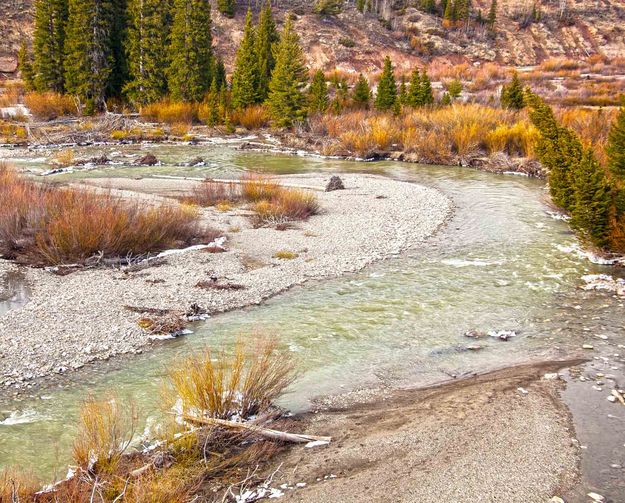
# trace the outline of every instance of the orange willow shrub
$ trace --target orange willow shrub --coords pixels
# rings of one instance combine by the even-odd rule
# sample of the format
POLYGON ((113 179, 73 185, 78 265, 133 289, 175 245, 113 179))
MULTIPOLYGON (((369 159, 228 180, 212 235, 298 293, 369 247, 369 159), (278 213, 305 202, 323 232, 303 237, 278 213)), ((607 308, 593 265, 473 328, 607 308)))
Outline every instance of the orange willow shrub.
POLYGON ((45 120, 51 120, 59 117, 73 115, 77 113, 76 105, 73 99, 69 96, 53 92, 46 92, 42 93, 32 92, 25 95, 24 100, 25 105, 35 117, 45 120))
POLYGON ((364 111, 349 112, 339 116, 328 114, 322 118, 323 127, 316 126, 319 131, 327 131, 328 138, 336 140, 338 147, 362 156, 377 151, 387 151, 393 149, 416 154, 424 161, 446 163, 458 157, 467 157, 499 151, 503 151, 516 156, 532 156, 538 133, 529 123, 525 115, 506 110, 474 104, 456 104, 449 107, 405 108, 398 117, 388 114, 364 111))
POLYGON ((200 227, 198 213, 194 208, 175 205, 147 206, 142 203, 123 200, 108 193, 102 194, 91 191, 79 191, 36 183, 21 177, 5 166, 0 168, 0 254, 25 262, 40 265, 53 265, 71 262, 81 262, 99 252, 109 257, 138 255, 189 244, 200 238, 204 240, 215 238, 216 232, 200 227))
POLYGON ((193 103, 175 102, 166 99, 158 102, 147 105, 141 108, 140 113, 142 118, 156 122, 160 122, 172 125, 175 124, 191 124, 197 120, 198 116, 198 105, 193 103))
POLYGON ((232 124, 239 125, 251 130, 269 126, 272 119, 266 106, 262 105, 254 105, 241 110, 236 110, 231 113, 230 118, 232 124))

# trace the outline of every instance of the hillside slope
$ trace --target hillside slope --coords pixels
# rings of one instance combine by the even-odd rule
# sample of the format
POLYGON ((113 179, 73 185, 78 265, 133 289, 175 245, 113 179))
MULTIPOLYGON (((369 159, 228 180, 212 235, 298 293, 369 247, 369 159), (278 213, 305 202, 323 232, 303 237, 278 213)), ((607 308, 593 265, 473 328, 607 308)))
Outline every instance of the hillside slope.
MULTIPOLYGON (((496 36, 492 36, 485 27, 476 25, 468 29, 445 29, 439 16, 427 14, 416 8, 420 0, 380 1, 390 5, 378 14, 362 14, 355 9, 353 0, 346 0, 343 11, 337 15, 321 16, 313 12, 313 2, 302 0, 274 0, 274 9, 280 21, 289 10, 297 15, 296 23, 311 66, 331 69, 335 67, 347 71, 374 71, 379 68, 384 55, 389 54, 401 68, 410 68, 416 61, 425 62, 443 58, 454 61, 494 61, 504 64, 531 65, 552 57, 562 56, 578 58, 600 53, 610 58, 625 55, 625 3, 621 0, 538 0, 536 4, 533 0, 499 0, 496 36), (540 14, 539 22, 532 16, 535 4, 540 14)), ((34 0, 4 0, 0 6, 0 57, 7 61, 16 54, 20 41, 32 31, 32 15, 34 0)), ((230 62, 240 37, 246 2, 240 1, 241 6, 235 19, 224 18, 214 10, 214 29, 219 50, 230 62)), ((474 15, 479 9, 486 16, 491 0, 472 0, 474 15)))

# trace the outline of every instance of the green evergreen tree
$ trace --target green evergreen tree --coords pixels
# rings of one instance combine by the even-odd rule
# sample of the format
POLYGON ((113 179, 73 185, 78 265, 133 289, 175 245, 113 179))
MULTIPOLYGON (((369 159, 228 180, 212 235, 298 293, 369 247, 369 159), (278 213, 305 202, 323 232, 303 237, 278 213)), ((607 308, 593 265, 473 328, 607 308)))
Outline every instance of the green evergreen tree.
POLYGON ((130 79, 124 89, 131 102, 142 105, 154 102, 162 98, 167 92, 168 37, 169 33, 168 25, 169 19, 169 0, 130 0, 128 7, 129 23, 127 45, 127 57, 130 79))
POLYGON ((435 0, 421 0, 421 9, 425 12, 432 14, 436 12, 436 4, 435 0))
POLYGON ((421 76, 418 68, 415 68, 411 76, 407 99, 406 104, 412 107, 419 107, 424 105, 424 101, 422 93, 421 80, 421 76))
POLYGON ((68 7, 68 0, 37 0, 35 4, 35 23, 33 43, 34 58, 33 63, 33 86, 40 91, 51 90, 62 93, 65 89, 64 63, 65 55, 65 44, 66 30, 69 12, 68 7))
POLYGON ((503 86, 502 88, 500 100, 502 107, 521 111, 525 106, 525 99, 523 87, 518 76, 518 73, 515 71, 509 84, 503 86))
POLYGON ((346 79, 335 72, 331 79, 332 85, 334 89, 334 96, 330 104, 331 110, 337 115, 343 112, 347 105, 349 100, 349 87, 346 79))
POLYGON ((451 105, 452 101, 452 99, 449 93, 445 92, 442 97, 440 101, 440 104, 443 106, 447 106, 451 105))
POLYGON ((108 94, 111 96, 121 96, 123 89, 129 78, 129 70, 126 51, 128 31, 128 0, 111 0, 112 8, 112 19, 110 40, 113 64, 109 81, 108 94))
POLYGON ((227 17, 232 18, 236 15, 236 0, 218 0, 217 5, 219 12, 227 17))
POLYGON ((281 127, 290 127, 296 122, 304 119, 306 114, 306 98, 303 91, 307 81, 307 72, 304 57, 297 34, 294 29, 292 17, 288 16, 276 50, 276 62, 269 88, 268 104, 274 123, 281 127))
POLYGON ((310 114, 318 113, 322 113, 326 111, 328 107, 328 88, 324 72, 321 70, 317 70, 313 77, 308 97, 308 109, 310 114))
POLYGON ((168 72, 168 82, 170 93, 174 99, 188 101, 201 101, 211 85, 213 78, 211 71, 213 64, 210 6, 209 0, 174 0, 174 15, 171 35, 170 54, 171 62, 168 72))
POLYGON ((106 103, 106 99, 114 64, 111 42, 111 29, 113 21, 114 10, 111 0, 69 0, 69 16, 67 26, 65 46, 66 53, 64 66, 66 90, 80 99, 87 105, 87 114, 96 109, 103 109, 106 103))
POLYGON ((357 81, 352 92, 352 96, 351 97, 354 104, 357 108, 361 108, 368 109, 370 104, 371 96, 371 91, 369 83, 362 73, 359 76, 357 81))
POLYGON ((431 82, 427 73, 426 69, 424 67, 421 77, 421 87, 422 105, 429 105, 434 103, 434 97, 431 82))
POLYGON ((407 84, 406 83, 405 76, 402 75, 400 82, 398 98, 399 104, 403 105, 407 104, 408 92, 407 84))
POLYGON ((389 111, 394 109, 398 98, 397 93, 397 87, 394 74, 393 67, 390 57, 386 56, 384 63, 384 67, 378 87, 375 103, 375 108, 382 111, 389 111))
POLYGON ((25 41, 23 41, 18 52, 18 66, 21 76, 21 77, 25 84, 26 89, 30 90, 34 89, 34 76, 32 60, 32 55, 25 41))
POLYGON ((365 11, 366 5, 366 0, 356 0, 356 6, 358 10, 362 13, 366 12, 365 11))
POLYGON ((463 88, 461 81, 457 79, 453 79, 447 83, 446 87, 448 93, 453 100, 459 98, 462 92, 463 88))
POLYGON ((487 23, 488 25, 490 30, 495 30, 495 26, 497 15, 497 0, 491 0, 491 3, 487 19, 487 23))
POLYGON ((454 8, 454 4, 453 0, 447 0, 445 4, 445 8, 443 12, 443 23, 444 27, 451 27, 455 19, 454 8))
POLYGON ((540 138, 536 147, 536 153, 543 166, 547 169, 551 197, 555 204, 569 211, 573 209, 575 202, 574 175, 582 157, 582 146, 578 137, 570 130, 558 124, 551 108, 540 98, 532 92, 526 91, 526 102, 529 108, 529 117, 540 133, 540 138))
POLYGON ((215 62, 213 74, 213 81, 211 85, 214 90, 219 91, 227 87, 226 70, 225 65, 222 59, 218 58, 215 62))
POLYGON ((256 38, 251 9, 247 13, 244 31, 243 38, 237 52, 235 62, 235 66, 232 78, 231 93, 233 107, 238 110, 243 109, 257 102, 258 98, 259 74, 255 49, 256 38))
POLYGON ((279 40, 279 36, 273 16, 270 0, 267 0, 265 6, 260 13, 256 38, 256 54, 259 77, 258 88, 258 101, 263 102, 267 99, 272 72, 275 66, 274 49, 279 40))
POLYGON ((591 149, 585 149, 573 175, 574 203, 571 212, 571 224, 575 228, 591 242, 598 247, 604 248, 608 244, 609 234, 609 220, 612 197, 610 185, 603 169, 596 160, 591 149))
POLYGON ((615 120, 612 124, 609 132, 606 147, 606 152, 608 156, 608 167, 614 179, 621 183, 625 183, 625 103, 615 120))

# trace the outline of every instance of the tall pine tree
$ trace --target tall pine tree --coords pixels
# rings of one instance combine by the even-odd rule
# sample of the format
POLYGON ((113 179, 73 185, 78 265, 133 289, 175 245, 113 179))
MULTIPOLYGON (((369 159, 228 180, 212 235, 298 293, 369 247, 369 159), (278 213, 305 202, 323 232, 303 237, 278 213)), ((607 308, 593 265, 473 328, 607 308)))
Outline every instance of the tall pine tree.
POLYGON ((413 107, 418 107, 424 105, 424 102, 422 94, 421 80, 421 76, 418 68, 415 68, 411 76, 408 92, 406 105, 413 107))
POLYGON ((525 99, 523 87, 519 79, 517 71, 515 71, 509 84, 503 86, 502 88, 500 100, 503 107, 515 110, 522 110, 525 106, 525 99))
POLYGON ((610 129, 606 146, 606 151, 608 155, 608 166, 613 177, 620 182, 625 183, 625 105, 624 103, 610 129))
POLYGON ((591 149, 585 149, 573 174, 573 185, 574 193, 573 206, 571 212, 571 224, 594 245, 603 248, 608 244, 609 232, 609 221, 611 201, 611 189, 604 170, 595 159, 591 149))
POLYGON ((62 93, 65 89, 65 81, 64 68, 66 27, 68 19, 68 0, 37 0, 35 6, 35 24, 33 44, 34 55, 33 68, 33 83, 35 88, 40 91, 51 90, 62 93))
POLYGON ((362 73, 359 76, 357 81, 352 92, 352 100, 355 106, 358 108, 368 109, 370 104, 371 96, 371 91, 369 83, 362 73))
POLYGON ((243 37, 237 52, 236 56, 231 88, 232 104, 235 109, 243 109, 257 102, 258 98, 259 75, 255 41, 256 34, 253 24, 252 12, 250 8, 247 13, 243 37))
POLYGON ((128 0, 111 0, 112 8, 112 19, 110 39, 111 49, 113 61, 113 65, 109 81, 108 94, 111 96, 121 96, 124 86, 128 80, 129 76, 129 71, 126 51, 128 31, 128 0))
POLYGON ((380 81, 378 85, 377 93, 375 103, 375 108, 382 111, 388 111, 394 109, 398 100, 396 83, 392 63, 390 57, 386 56, 384 63, 384 66, 380 81))
POLYGON ((422 105, 430 105, 434 103, 434 99, 431 82, 427 73, 426 69, 424 68, 422 73, 421 80, 421 87, 422 105))
POLYGON ((34 78, 32 60, 32 55, 28 47, 27 43, 23 41, 18 52, 18 65, 21 77, 25 84, 27 90, 32 90, 34 87, 34 78))
POLYGON ((276 50, 276 64, 269 87, 270 88, 268 103, 273 120, 277 126, 290 127, 296 122, 304 119, 306 114, 306 99, 303 93, 307 80, 307 72, 304 57, 297 34, 294 29, 292 17, 288 16, 276 50))
POLYGON ((322 113, 326 111, 328 107, 328 88, 324 72, 321 70, 317 70, 313 77, 308 97, 308 109, 310 114, 318 113, 322 113))
POLYGON ((555 204, 571 212, 575 204, 574 173, 582 157, 582 146, 578 137, 570 130, 559 125, 550 107, 534 93, 527 91, 526 96, 526 102, 530 110, 529 115, 532 122, 540 132, 540 138, 536 147, 536 152, 539 159, 548 171, 549 184, 551 197, 555 204))
POLYGON ((104 108, 114 65, 111 38, 114 10, 111 0, 69 0, 69 15, 67 27, 65 46, 66 53, 64 69, 66 90, 79 98, 87 104, 87 112, 104 108))
POLYGON ((209 89, 213 79, 211 72, 213 60, 210 6, 210 0, 174 0, 174 17, 171 35, 170 55, 171 61, 168 73, 168 83, 171 95, 175 100, 194 101, 201 101, 209 89))
POLYGON ((131 101, 139 105, 144 105, 159 100, 167 93, 167 77, 169 21, 169 0, 130 0, 128 7, 129 23, 127 49, 127 56, 130 78, 124 90, 131 101))
POLYGON ((263 102, 266 100, 269 92, 269 83, 271 79, 271 75, 275 66, 274 49, 279 40, 279 36, 273 16, 270 0, 266 0, 266 3, 260 14, 256 36, 256 54, 259 78, 258 85, 258 101, 263 102))

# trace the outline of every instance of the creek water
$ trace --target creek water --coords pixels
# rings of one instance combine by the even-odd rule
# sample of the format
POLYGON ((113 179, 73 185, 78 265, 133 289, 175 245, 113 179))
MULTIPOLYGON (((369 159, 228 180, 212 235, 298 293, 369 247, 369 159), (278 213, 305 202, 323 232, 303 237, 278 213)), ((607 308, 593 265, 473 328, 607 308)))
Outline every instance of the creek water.
MULTIPOLYGON (((461 168, 423 166, 392 162, 362 163, 241 151, 228 145, 92 146, 78 150, 79 157, 95 157, 104 153, 120 164, 59 175, 59 180, 89 177, 186 176, 232 177, 248 170, 280 173, 364 171, 435 187, 453 199, 456 213, 440 232, 426 241, 423 246, 352 275, 295 288, 259 306, 220 315, 193 327, 195 334, 159 345, 144 355, 92 366, 43 391, 0 404, 0 466, 17 465, 29 467, 44 477, 63 476, 68 465, 76 417, 82 400, 90 393, 100 396, 110 390, 133 399, 141 410, 142 426, 156 424, 161 416, 158 392, 168 365, 177 358, 209 347, 231 346, 239 336, 259 330, 276 333, 284 347, 296 356, 301 374, 280 404, 296 411, 305 410, 315 397, 366 387, 426 384, 519 362, 569 356, 587 342, 596 345, 587 372, 608 368, 622 388, 625 357, 624 309, 622 300, 601 292, 581 291, 583 274, 620 274, 617 269, 593 264, 575 252, 575 240, 566 223, 553 217, 547 204, 544 183, 522 177, 495 175, 461 168), (466 347, 474 342, 462 335, 469 330, 514 330, 518 335, 505 342, 489 337, 478 342, 485 349, 469 352, 466 347), (130 167, 131 160, 149 150, 163 162, 154 168, 130 167), (177 166, 200 156, 207 165, 191 167, 177 166)), ((582 444, 587 443, 583 461, 585 485, 615 499, 624 495, 623 470, 611 466, 625 466, 625 413, 605 399, 609 391, 592 391, 589 383, 572 382, 564 396, 566 402, 577 406, 576 419, 582 444), (585 392, 597 403, 589 410, 577 401, 585 392), (618 440, 597 449, 604 435, 618 440), (576 386, 585 386, 575 394, 576 386)), ((34 172, 49 169, 44 160, 50 151, 14 151, 7 155, 20 167, 34 172)))

